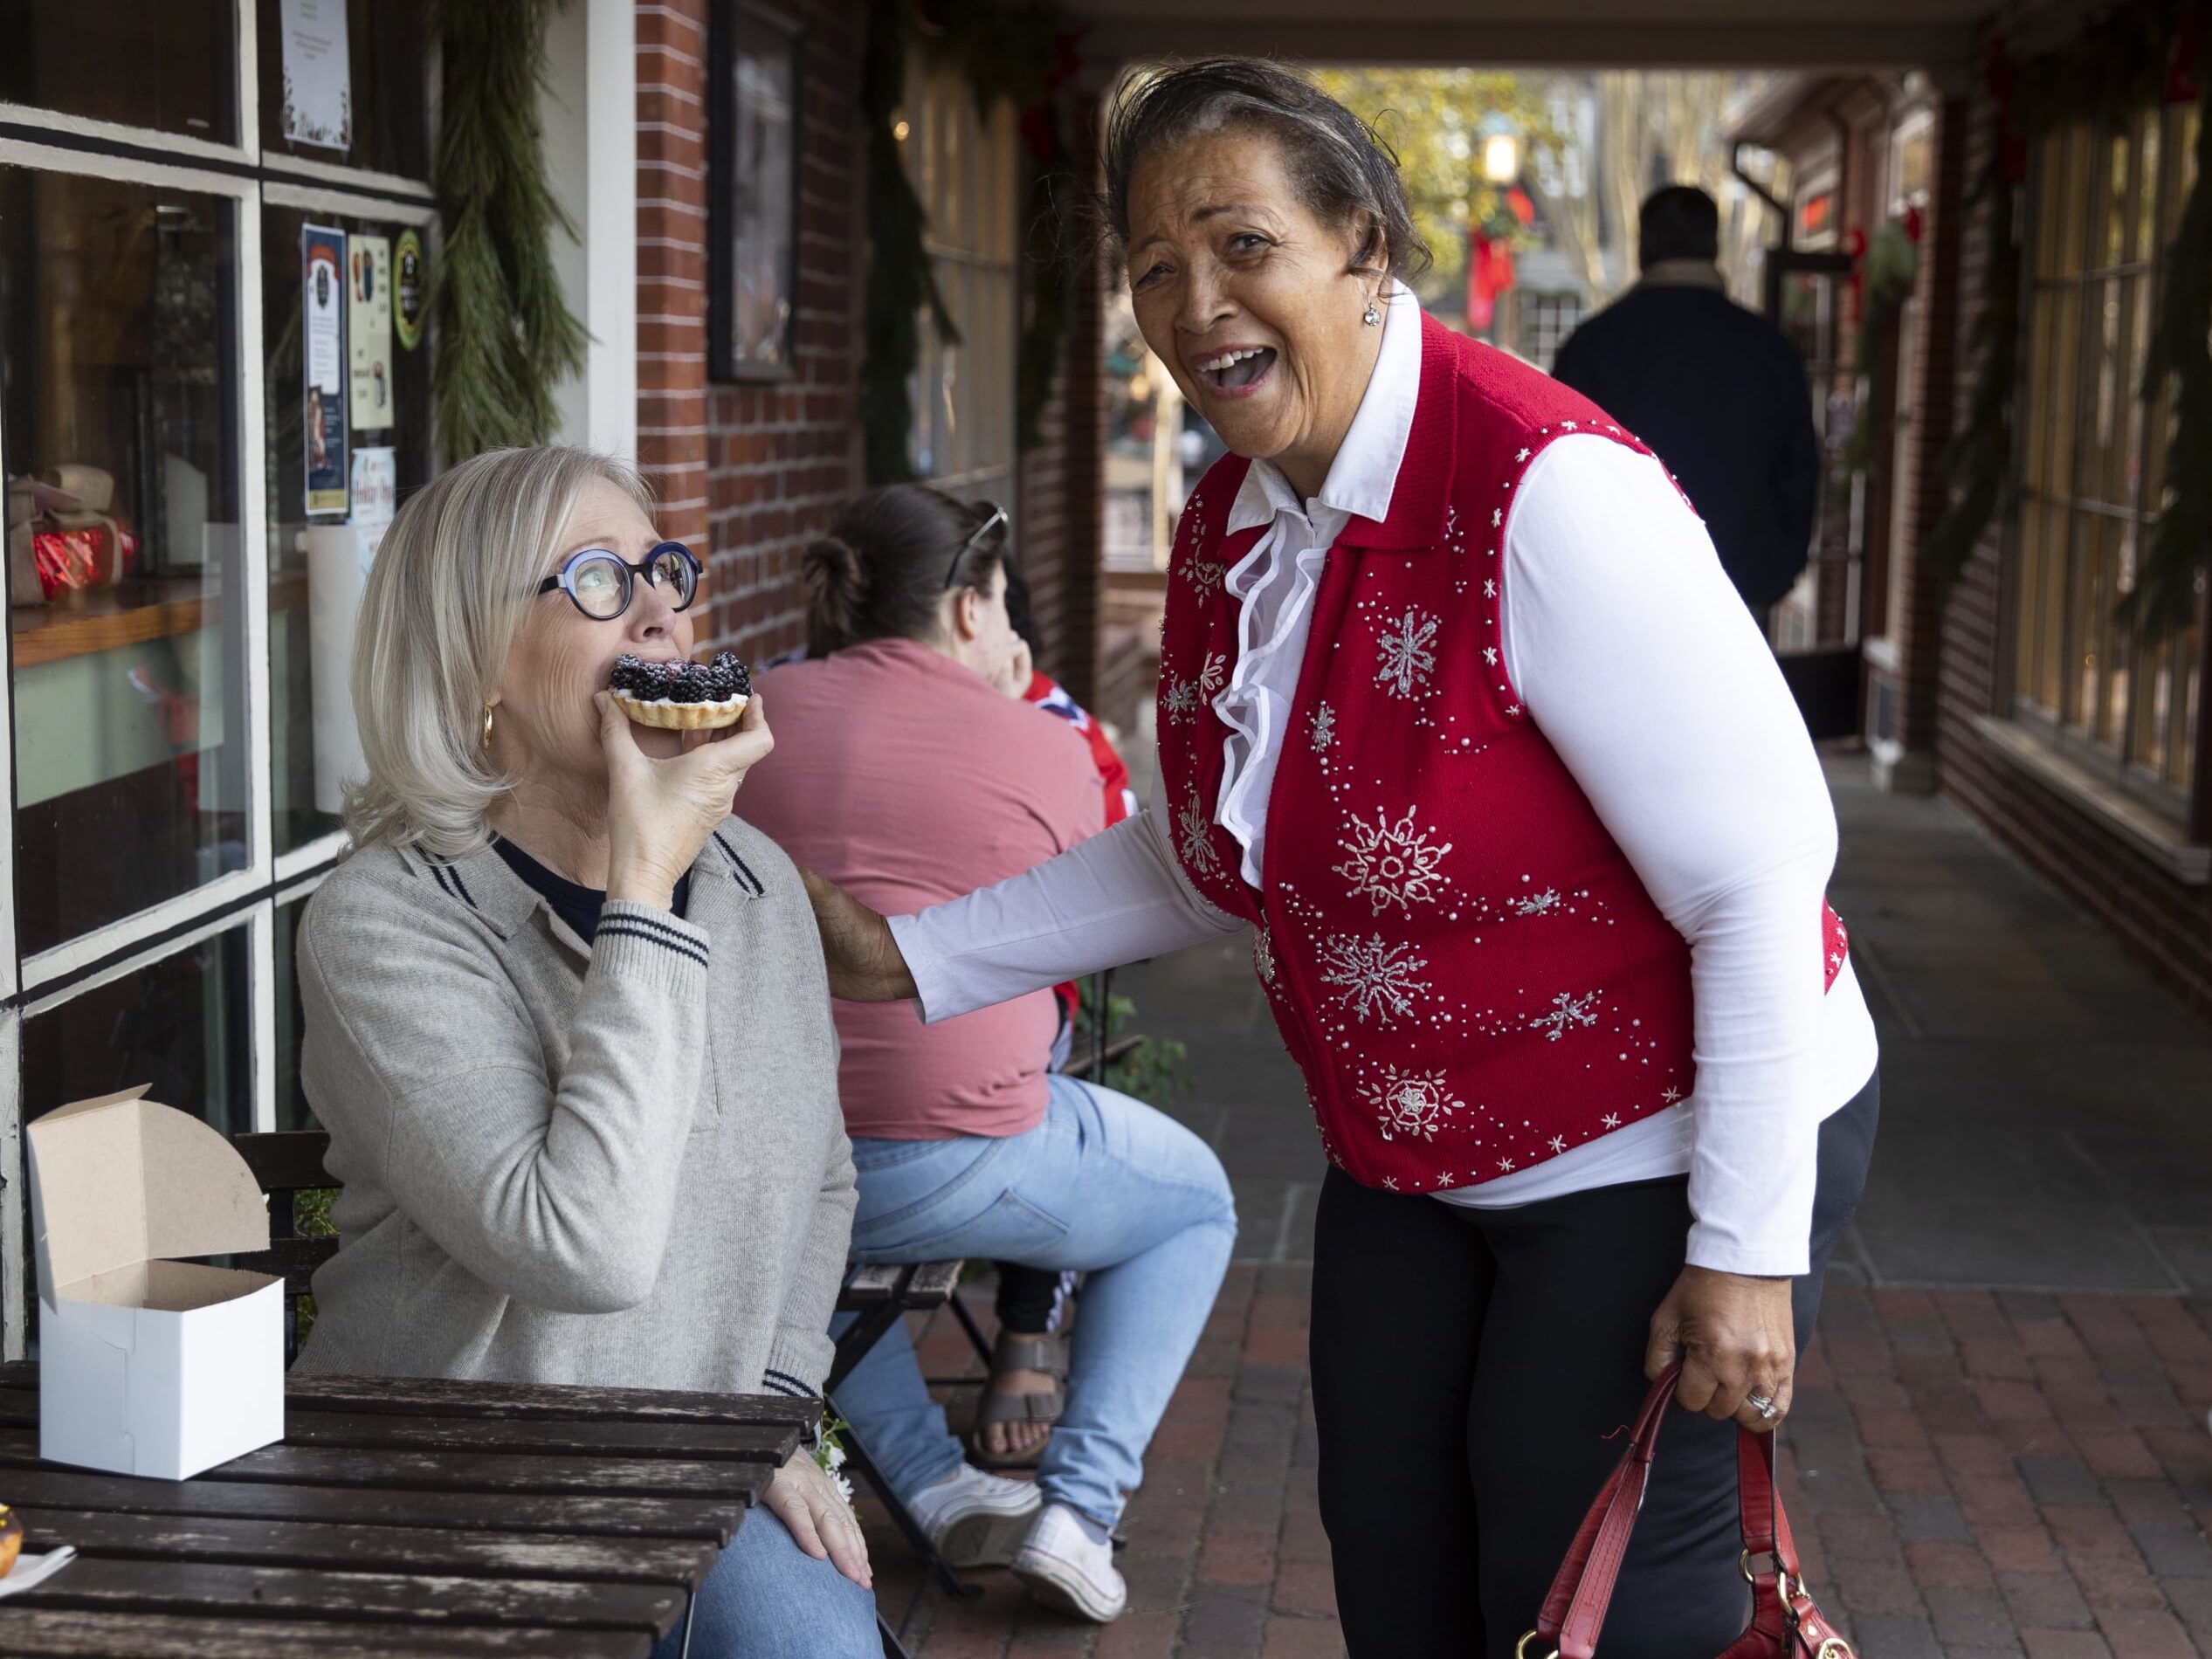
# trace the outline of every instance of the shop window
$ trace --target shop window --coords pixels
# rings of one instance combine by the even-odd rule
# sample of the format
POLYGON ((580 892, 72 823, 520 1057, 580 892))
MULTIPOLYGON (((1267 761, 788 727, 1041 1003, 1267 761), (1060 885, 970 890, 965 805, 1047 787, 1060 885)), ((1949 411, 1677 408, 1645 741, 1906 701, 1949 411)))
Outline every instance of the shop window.
POLYGON ((903 154, 927 214, 925 248, 960 340, 945 341, 928 318, 923 320, 915 400, 914 463, 920 473, 957 494, 1013 504, 1020 209, 1019 145, 1012 105, 1004 99, 979 114, 973 87, 957 68, 917 64, 909 72, 903 154))
MULTIPOLYGON (((306 250, 323 246, 334 255, 347 309, 374 311, 377 287, 398 284, 423 243, 420 219, 271 208, 262 210, 263 311, 268 544, 272 828, 279 857, 338 831, 343 786, 362 770, 349 703, 353 594, 317 595, 320 583, 357 589, 378 532, 356 524, 382 515, 431 476, 430 355, 418 331, 390 327, 369 341, 369 328, 350 317, 346 373, 342 503, 310 511, 327 498, 310 487, 306 379, 307 314, 314 279, 306 250), (372 489, 388 496, 383 508, 373 510, 365 498, 372 489)), ((338 463, 325 457, 326 483, 339 483, 338 463)))
POLYGON ((0 427, 4 456, 15 751, 17 940, 29 956, 243 867, 247 856, 244 658, 234 608, 240 594, 234 204, 228 200, 152 186, 0 166, 0 353, 7 364, 0 427))
POLYGON ((2148 108, 2117 128, 2077 124, 2043 141, 2035 157, 2027 348, 2020 426, 2023 447, 2014 657, 2016 711, 2022 721, 2150 802, 2181 816, 2190 791, 2202 702, 2204 598, 2191 625, 2146 645, 2115 620, 2115 607, 2131 590, 2161 508, 2172 412, 2169 388, 2147 405, 2137 396, 2166 258, 2190 178, 2195 111, 2148 108))
POLYGON ((23 1022, 23 1116, 28 1120, 72 1101, 147 1084, 152 1098, 205 1119, 228 1134, 252 1129, 249 930, 237 926, 119 975, 23 1022))
POLYGON ((86 0, 0 0, 0 102, 225 144, 237 142, 234 0, 162 0, 153 4, 91 3, 86 0))
POLYGON ((264 153, 422 180, 430 176, 427 63, 430 22, 430 0, 262 0, 257 8, 260 128, 264 153))

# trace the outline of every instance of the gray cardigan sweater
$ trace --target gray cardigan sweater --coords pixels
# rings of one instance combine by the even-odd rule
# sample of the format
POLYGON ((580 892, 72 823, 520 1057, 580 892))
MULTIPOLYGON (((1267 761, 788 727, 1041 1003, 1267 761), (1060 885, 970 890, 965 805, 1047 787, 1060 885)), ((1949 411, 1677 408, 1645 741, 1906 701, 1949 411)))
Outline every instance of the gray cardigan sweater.
POLYGON ((341 1249, 314 1278, 319 1317, 298 1362, 301 1371, 742 1391, 818 1392, 830 1361, 826 1332, 849 1246, 854 1176, 837 1095, 837 1050, 818 934, 797 871, 772 842, 733 817, 713 836, 693 870, 686 919, 639 904, 610 903, 588 947, 490 848, 452 864, 382 845, 357 851, 309 900, 299 937, 304 1092, 330 1136, 341 1249))

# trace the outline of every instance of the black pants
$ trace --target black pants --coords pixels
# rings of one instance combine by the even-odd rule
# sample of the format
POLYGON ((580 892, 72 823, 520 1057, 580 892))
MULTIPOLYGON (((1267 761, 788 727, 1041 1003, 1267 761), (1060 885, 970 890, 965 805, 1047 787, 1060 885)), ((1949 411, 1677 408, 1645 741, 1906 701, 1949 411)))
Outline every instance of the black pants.
MULTIPOLYGON (((1509 1210, 1471 1210, 1364 1187, 1332 1168, 1319 1201, 1311 1335, 1322 1518, 1330 1539, 1343 1634, 1353 1659, 1507 1659, 1534 1619, 1575 1531, 1623 1448, 1613 1431, 1630 1422, 1649 1386, 1642 1370, 1650 1318, 1683 1268, 1690 1215, 1684 1177, 1601 1188, 1509 1210)), ((1676 1410, 1661 1433, 1654 1475, 1604 1628, 1604 1659, 1714 1659, 1744 1628, 1733 1424, 1676 1410)), ((1794 1314, 1800 1352, 1810 1338, 1826 1263, 1863 1190, 1879 1106, 1873 1081, 1822 1127, 1809 1273, 1795 1283, 1794 1314)))

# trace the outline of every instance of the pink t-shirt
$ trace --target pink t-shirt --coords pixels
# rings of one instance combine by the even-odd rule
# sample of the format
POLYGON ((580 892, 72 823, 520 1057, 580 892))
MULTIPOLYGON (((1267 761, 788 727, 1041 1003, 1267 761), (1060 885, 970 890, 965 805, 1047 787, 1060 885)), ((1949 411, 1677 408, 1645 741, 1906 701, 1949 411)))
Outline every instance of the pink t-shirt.
MULTIPOLYGON (((775 669, 759 681, 775 744, 773 754, 749 774, 736 802, 737 814, 779 843, 796 864, 833 880, 880 912, 902 915, 955 898, 1040 864, 1102 829, 1102 795, 1088 747, 1067 722, 997 692, 969 670, 917 642, 880 639, 775 669)), ((1046 1109, 1046 1068, 1059 1016, 1052 992, 1043 990, 933 1026, 923 1026, 911 1003, 833 1004, 842 1046, 840 1088, 848 1132, 856 1136, 913 1139, 1017 1135, 1037 1126, 1046 1109)))

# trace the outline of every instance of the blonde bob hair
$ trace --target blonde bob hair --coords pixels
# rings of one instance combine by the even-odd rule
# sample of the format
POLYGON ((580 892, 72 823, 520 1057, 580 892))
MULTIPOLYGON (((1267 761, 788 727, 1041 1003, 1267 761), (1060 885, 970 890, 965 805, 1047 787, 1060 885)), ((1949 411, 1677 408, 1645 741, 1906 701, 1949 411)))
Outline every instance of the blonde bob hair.
POLYGON ((613 485, 650 515, 651 492, 633 468, 610 458, 575 447, 542 446, 492 451, 462 462, 414 494, 399 511, 382 540, 367 582, 356 628, 350 689, 367 769, 367 781, 348 792, 343 816, 355 845, 415 846, 442 860, 464 857, 487 843, 487 812, 513 784, 494 765, 482 741, 486 708, 501 678, 514 637, 587 489, 596 481, 613 485))

